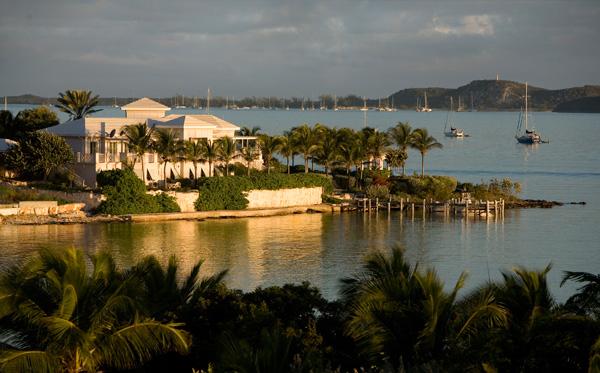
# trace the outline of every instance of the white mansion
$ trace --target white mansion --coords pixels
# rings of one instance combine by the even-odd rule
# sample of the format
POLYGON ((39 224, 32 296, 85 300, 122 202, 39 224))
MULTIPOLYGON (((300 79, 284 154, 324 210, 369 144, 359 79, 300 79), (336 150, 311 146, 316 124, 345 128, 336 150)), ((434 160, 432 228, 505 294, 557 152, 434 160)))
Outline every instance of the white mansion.
MULTIPOLYGON (((148 98, 143 98, 122 107, 126 117, 88 117, 65 122, 47 130, 63 137, 72 148, 75 156, 74 171, 86 185, 96 187, 96 174, 101 171, 122 168, 127 164, 132 164, 136 154, 128 152, 128 140, 123 134, 124 127, 139 123, 145 123, 150 127, 174 130, 179 139, 196 141, 204 138, 210 141, 226 136, 232 138, 237 142, 238 148, 256 140, 256 137, 236 137, 235 134, 239 127, 213 115, 205 114, 198 115, 178 114, 165 115, 170 108, 148 98)), ((142 175, 142 166, 139 160, 135 164, 134 172, 148 184, 164 179, 164 165, 156 153, 146 153, 145 160, 146 176, 142 175)), ((168 162, 166 172, 167 178, 194 178, 194 168, 192 162, 168 162)), ((208 164, 199 164, 197 177, 208 175, 208 164)), ((253 167, 261 167, 263 161, 259 158, 254 162, 253 167)))

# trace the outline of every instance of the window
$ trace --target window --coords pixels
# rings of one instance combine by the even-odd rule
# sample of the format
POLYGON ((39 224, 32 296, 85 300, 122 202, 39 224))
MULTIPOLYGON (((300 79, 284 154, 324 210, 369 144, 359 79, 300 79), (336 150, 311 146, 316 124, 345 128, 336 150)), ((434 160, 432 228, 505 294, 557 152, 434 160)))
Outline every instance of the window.
POLYGON ((98 143, 95 141, 91 141, 90 144, 90 154, 96 154, 98 150, 98 143))

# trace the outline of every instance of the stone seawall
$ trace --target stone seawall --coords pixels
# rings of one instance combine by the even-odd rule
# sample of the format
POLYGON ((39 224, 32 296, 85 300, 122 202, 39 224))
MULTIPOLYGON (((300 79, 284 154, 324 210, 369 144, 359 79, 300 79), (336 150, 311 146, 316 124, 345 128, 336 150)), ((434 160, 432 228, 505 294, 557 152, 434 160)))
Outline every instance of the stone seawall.
POLYGON ((25 215, 43 216, 72 214, 81 213, 85 206, 85 203, 77 203, 58 205, 56 201, 24 201, 12 206, 3 206, 0 210, 0 216, 25 215))
POLYGON ((302 206, 317 205, 322 203, 322 197, 323 191, 322 187, 313 187, 311 188, 301 188, 274 190, 250 190, 247 195, 247 198, 249 202, 248 209, 267 208, 278 208, 298 206, 302 206))

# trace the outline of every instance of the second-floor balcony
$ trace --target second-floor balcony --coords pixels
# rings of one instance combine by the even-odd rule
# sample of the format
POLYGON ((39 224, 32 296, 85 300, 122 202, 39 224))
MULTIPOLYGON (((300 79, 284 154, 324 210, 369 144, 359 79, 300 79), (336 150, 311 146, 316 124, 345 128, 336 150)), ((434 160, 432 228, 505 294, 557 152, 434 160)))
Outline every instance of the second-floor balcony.
MULTIPOLYGON (((116 163, 133 162, 137 155, 133 153, 118 152, 120 153, 85 153, 75 152, 74 155, 75 163, 92 164, 116 163)), ((154 163, 156 158, 154 154, 150 153, 145 155, 147 163, 154 163)))

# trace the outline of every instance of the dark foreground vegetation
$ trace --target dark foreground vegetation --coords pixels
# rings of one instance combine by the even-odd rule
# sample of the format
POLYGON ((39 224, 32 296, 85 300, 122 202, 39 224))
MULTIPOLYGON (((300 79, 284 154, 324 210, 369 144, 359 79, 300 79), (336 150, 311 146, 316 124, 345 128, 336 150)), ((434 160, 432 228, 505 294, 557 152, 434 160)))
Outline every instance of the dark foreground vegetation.
POLYGON ((181 274, 174 256, 164 267, 152 256, 125 270, 116 268, 113 258, 104 252, 87 259, 81 250, 70 249, 59 251, 42 250, 20 265, 3 270, 0 276, 0 372, 93 372, 97 371, 176 372, 513 372, 597 372, 600 367, 600 276, 587 273, 565 272, 564 281, 576 281, 581 287, 564 303, 555 302, 548 288, 546 278, 550 266, 542 270, 520 268, 504 273, 500 281, 483 284, 471 292, 460 293, 467 276, 461 275, 455 284, 444 284, 433 270, 408 263, 402 249, 393 249, 389 255, 374 253, 367 257, 360 272, 342 280, 339 300, 329 301, 323 298, 318 289, 307 283, 257 289, 251 292, 228 289, 223 282, 226 271, 207 277, 199 277, 202 262, 197 263, 189 273, 181 274))

